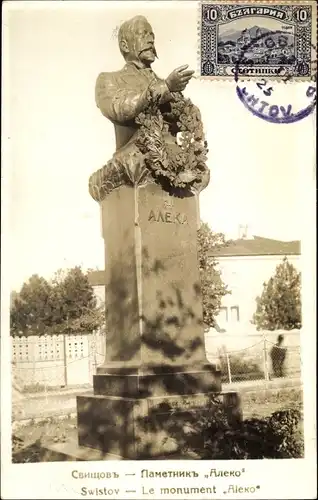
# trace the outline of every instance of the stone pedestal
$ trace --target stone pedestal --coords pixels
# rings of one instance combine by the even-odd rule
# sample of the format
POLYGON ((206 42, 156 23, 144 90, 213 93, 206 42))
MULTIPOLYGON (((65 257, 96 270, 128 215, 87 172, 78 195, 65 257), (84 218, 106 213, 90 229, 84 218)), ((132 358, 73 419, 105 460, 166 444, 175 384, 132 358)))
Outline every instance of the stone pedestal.
POLYGON ((151 458, 177 452, 181 446, 185 430, 201 413, 206 411, 215 394, 221 391, 220 373, 206 360, 199 273, 197 255, 197 233, 198 225, 197 196, 190 192, 168 193, 155 183, 148 183, 142 186, 121 186, 100 199, 103 235, 105 247, 106 347, 106 358, 94 377, 94 395, 77 397, 79 445, 96 449, 130 459, 151 458))
POLYGON ((169 194, 156 184, 149 184, 139 187, 122 186, 110 193, 101 203, 103 237, 105 242, 105 267, 107 322, 107 349, 105 363, 99 370, 108 373, 152 373, 157 369, 179 367, 192 369, 206 363, 202 317, 202 308, 197 253, 197 238, 198 220, 196 196, 188 192, 180 193, 178 197, 169 194))
MULTIPOLYGON (((105 454, 110 454, 130 459, 152 459, 158 457, 167 457, 182 453, 186 440, 186 435, 196 423, 198 419, 204 415, 211 414, 216 409, 213 405, 215 393, 205 393, 183 396, 178 394, 159 397, 150 397, 137 399, 125 397, 105 396, 77 396, 79 445, 101 451, 105 454)), ((235 394, 230 393, 219 396, 223 399, 224 408, 233 423, 241 418, 239 407, 239 402, 235 394)), ((203 437, 198 437, 195 445, 198 450, 203 450, 203 437)))

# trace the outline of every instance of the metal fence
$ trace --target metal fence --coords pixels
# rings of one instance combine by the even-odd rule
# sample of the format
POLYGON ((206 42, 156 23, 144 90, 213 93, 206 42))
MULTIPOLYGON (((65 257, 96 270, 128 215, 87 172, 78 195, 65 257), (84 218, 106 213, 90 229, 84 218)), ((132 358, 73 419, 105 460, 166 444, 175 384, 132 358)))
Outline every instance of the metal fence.
POLYGON ((221 370, 223 383, 227 383, 262 380, 267 381, 277 378, 301 378, 301 354, 299 345, 280 346, 264 337, 262 340, 243 349, 230 350, 223 346, 218 350, 217 357, 213 356, 211 352, 207 352, 208 359, 212 357, 221 370))
MULTIPOLYGON (((12 339, 13 366, 12 373, 13 390, 18 392, 22 390, 32 392, 45 391, 55 387, 66 387, 92 385, 94 372, 96 374, 96 367, 102 363, 105 357, 105 337, 103 333, 96 335, 41 337, 28 337, 12 339)), ((207 337, 206 341, 207 357, 209 361, 218 365, 222 372, 222 383, 229 383, 262 380, 267 381, 277 378, 301 378, 301 360, 299 340, 300 336, 299 331, 286 333, 286 346, 281 347, 276 345, 277 332, 270 332, 267 336, 262 333, 249 336, 207 337), (237 350, 236 346, 245 346, 237 350)))

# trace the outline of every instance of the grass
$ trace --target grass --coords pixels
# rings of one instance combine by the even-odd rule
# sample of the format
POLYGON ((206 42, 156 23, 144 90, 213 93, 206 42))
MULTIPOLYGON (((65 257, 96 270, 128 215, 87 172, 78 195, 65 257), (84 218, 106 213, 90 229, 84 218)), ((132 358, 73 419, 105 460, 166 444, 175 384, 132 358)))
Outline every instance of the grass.
POLYGON ((59 394, 65 392, 69 392, 70 390, 79 389, 79 390, 89 388, 92 386, 89 384, 83 384, 63 386, 53 386, 37 383, 35 384, 27 385, 23 386, 21 392, 25 394, 32 394, 50 392, 59 394))
POLYGON ((296 388, 291 388, 272 390, 261 390, 258 392, 245 392, 242 396, 242 400, 243 414, 244 418, 256 417, 261 418, 265 417, 276 411, 291 408, 295 408, 302 409, 302 391, 300 387, 296 388))
MULTIPOLYGON (((61 419, 50 417, 38 422, 32 421, 14 432, 15 440, 13 447, 13 461, 17 463, 36 462, 40 461, 39 443, 46 444, 59 442, 64 443, 66 438, 74 437, 76 440, 76 432, 77 424, 76 417, 68 417, 61 419)), ((288 388, 276 390, 262 390, 258 392, 245 392, 242 396, 243 419, 252 417, 261 418, 268 416, 275 411, 282 410, 289 408, 297 408, 302 409, 302 392, 300 388, 291 389, 288 388)), ((303 442, 303 431, 301 426, 298 433, 300 442, 303 442)))
POLYGON ((53 442, 61 441, 72 431, 77 427, 76 417, 71 417, 67 416, 61 420, 55 417, 49 417, 44 419, 39 422, 35 422, 33 418, 27 425, 19 427, 15 432, 15 435, 19 438, 24 440, 25 443, 31 443, 39 440, 43 440, 53 442))
POLYGON ((29 463, 41 461, 41 445, 60 442, 61 443, 65 442, 67 438, 72 437, 76 438, 76 430, 77 426, 76 417, 68 417, 61 419, 50 417, 37 422, 32 420, 26 425, 18 429, 14 432, 13 447, 13 454, 12 459, 13 463, 29 463))

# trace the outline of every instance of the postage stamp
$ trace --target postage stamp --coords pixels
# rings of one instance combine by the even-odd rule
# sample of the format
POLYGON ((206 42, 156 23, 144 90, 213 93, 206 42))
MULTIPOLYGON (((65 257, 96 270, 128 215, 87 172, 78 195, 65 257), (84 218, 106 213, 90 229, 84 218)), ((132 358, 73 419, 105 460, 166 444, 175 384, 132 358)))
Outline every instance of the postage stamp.
POLYGON ((200 56, 200 76, 212 79, 231 79, 237 72, 246 79, 251 79, 265 76, 269 79, 279 79, 287 74, 298 80, 309 80, 314 77, 316 68, 314 50, 316 43, 317 6, 316 1, 297 1, 266 2, 252 1, 236 3, 225 1, 203 0, 200 6, 199 46, 200 56))
POLYGON ((42 2, 6 0, 3 11, 3 140, 1 282, 1 499, 42 499, 172 500, 315 499, 316 476, 315 367, 316 170, 315 153, 316 86, 315 12, 313 0, 262 0, 214 0, 126 1, 90 2, 57 0, 42 2), (202 14, 202 78, 197 70, 199 10, 202 14))

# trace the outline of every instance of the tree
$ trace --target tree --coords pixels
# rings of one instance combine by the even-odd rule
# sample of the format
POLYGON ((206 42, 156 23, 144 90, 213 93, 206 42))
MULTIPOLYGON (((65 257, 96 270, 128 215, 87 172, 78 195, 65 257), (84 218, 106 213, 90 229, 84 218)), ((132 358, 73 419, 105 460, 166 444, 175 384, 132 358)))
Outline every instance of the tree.
POLYGON ((70 334, 74 333, 88 333, 94 331, 103 324, 104 316, 102 307, 98 307, 96 297, 92 286, 89 284, 87 275, 83 273, 82 269, 78 266, 67 271, 59 270, 55 275, 52 282, 53 285, 51 297, 52 309, 52 318, 51 333, 66 333, 70 334))
POLYGON ((261 296, 256 298, 257 307, 252 322, 256 325, 257 329, 273 330, 280 329, 288 330, 301 328, 301 305, 300 286, 301 278, 300 274, 292 264, 288 260, 286 256, 282 263, 277 265, 275 273, 269 280, 263 284, 263 290, 261 296))
POLYGON ((12 335, 26 335, 87 333, 93 331, 102 325, 104 320, 103 308, 99 307, 92 287, 89 283, 87 276, 79 266, 65 271, 58 271, 50 282, 37 275, 31 276, 28 281, 24 283, 19 293, 11 293, 11 310, 10 314, 12 335))
MULTIPOLYGON (((24 283, 20 292, 11 294, 11 335, 30 335, 76 333, 84 333, 91 332, 103 325, 105 320, 104 307, 98 305, 92 286, 89 284, 87 276, 79 266, 65 271, 61 270, 56 272, 52 280, 48 281, 37 275, 31 276, 28 281, 24 283)), ((230 293, 222 280, 220 272, 217 268, 217 262, 213 255, 213 250, 227 244, 223 233, 213 233, 207 224, 202 223, 198 233, 198 249, 203 305, 203 319, 206 326, 211 327, 215 326, 214 317, 218 314, 222 298, 226 294, 230 293)))
POLYGON ((19 293, 15 292, 11 293, 11 309, 10 314, 11 330, 11 334, 18 335, 43 334, 47 326, 50 322, 50 310, 49 299, 52 288, 49 282, 43 278, 35 274, 30 277, 28 281, 24 283, 19 293))
POLYGON ((202 222, 198 231, 198 253, 199 267, 201 282, 201 289, 203 305, 203 318, 204 324, 208 327, 215 327, 215 317, 219 312, 222 299, 227 294, 231 293, 222 280, 221 273, 217 268, 218 263, 213 254, 213 250, 227 245, 229 242, 225 240, 224 234, 220 233, 213 233, 208 225, 208 224, 202 222))

